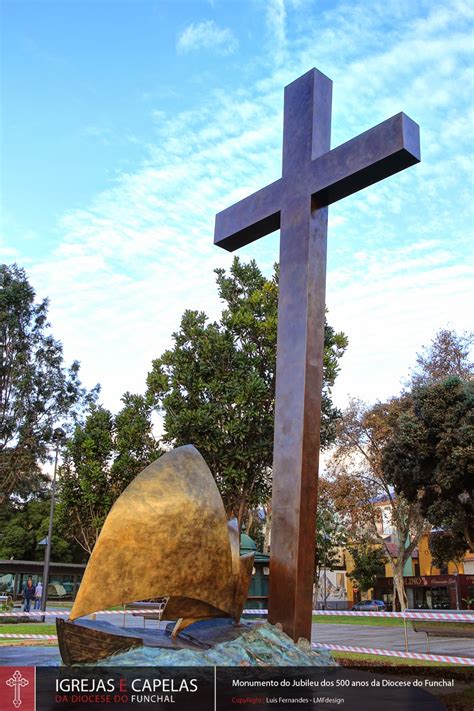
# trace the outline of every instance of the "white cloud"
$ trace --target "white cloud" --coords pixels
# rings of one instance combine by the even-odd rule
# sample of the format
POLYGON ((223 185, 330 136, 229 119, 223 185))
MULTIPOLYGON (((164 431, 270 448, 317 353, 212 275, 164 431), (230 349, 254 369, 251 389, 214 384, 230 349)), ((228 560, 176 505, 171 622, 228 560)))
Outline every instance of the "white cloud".
POLYGON ((219 28, 213 20, 208 20, 196 23, 192 23, 185 28, 178 38, 177 43, 177 50, 182 53, 202 49, 211 49, 216 51, 220 54, 230 54, 236 51, 238 44, 238 40, 229 28, 219 28))
MULTIPOLYGON (((430 342, 435 330, 449 322, 462 330, 470 321, 466 296, 471 286, 465 265, 468 240, 469 165, 472 125, 469 120, 469 85, 473 78, 467 67, 467 32, 456 16, 458 3, 448 12, 429 7, 423 17, 413 24, 405 5, 349 4, 318 17, 303 3, 304 27, 293 43, 288 29, 290 6, 276 0, 266 6, 266 28, 276 41, 267 53, 266 75, 246 86, 237 77, 233 91, 209 91, 193 109, 171 115, 152 105, 156 133, 147 137, 145 162, 118 176, 114 184, 82 208, 64 215, 57 224, 59 239, 54 252, 36 261, 27 271, 40 296, 50 296, 53 331, 64 341, 67 358, 80 358, 88 385, 101 381, 105 403, 115 409, 124 390, 141 391, 152 359, 168 347, 185 308, 201 308, 214 319, 220 311, 212 269, 230 264, 232 256, 212 245, 214 213, 281 176, 281 133, 284 85, 315 64, 334 80, 334 146, 403 109, 421 123, 423 163, 330 207, 327 296, 330 323, 348 334, 350 343, 334 394, 341 405, 348 392, 369 400, 395 393, 424 342, 430 342), (384 11, 398 18, 393 30, 381 33, 384 11), (283 64, 275 62, 291 46, 283 64)), ((181 52, 202 48, 233 52, 237 46, 234 34, 210 21, 188 26, 177 43, 181 52)), ((255 258, 267 271, 278 257, 278 237, 270 236, 239 251, 243 259, 255 258)))
POLYGON ((269 42, 269 50, 272 54, 276 65, 283 63, 286 53, 287 42, 286 31, 286 20, 287 16, 285 4, 285 0, 267 0, 266 5, 266 16, 267 30, 269 42))

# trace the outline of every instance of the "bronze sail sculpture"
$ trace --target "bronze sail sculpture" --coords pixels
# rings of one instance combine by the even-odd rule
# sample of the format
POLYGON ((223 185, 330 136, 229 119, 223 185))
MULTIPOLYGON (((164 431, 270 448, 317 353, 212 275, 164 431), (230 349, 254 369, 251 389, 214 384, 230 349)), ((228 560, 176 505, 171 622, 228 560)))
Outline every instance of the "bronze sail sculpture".
POLYGON ((63 660, 66 664, 92 662, 128 648, 142 645, 180 647, 179 632, 194 621, 217 617, 239 621, 246 598, 253 565, 253 555, 240 556, 237 522, 227 520, 222 500, 213 477, 200 453, 191 445, 185 445, 164 455, 143 470, 124 491, 114 504, 105 522, 88 564, 68 621, 57 619, 58 641, 63 660), (167 601, 163 615, 165 619, 178 621, 170 638, 148 631, 131 628, 124 630, 108 623, 78 619, 101 610, 154 597, 166 597, 167 601))

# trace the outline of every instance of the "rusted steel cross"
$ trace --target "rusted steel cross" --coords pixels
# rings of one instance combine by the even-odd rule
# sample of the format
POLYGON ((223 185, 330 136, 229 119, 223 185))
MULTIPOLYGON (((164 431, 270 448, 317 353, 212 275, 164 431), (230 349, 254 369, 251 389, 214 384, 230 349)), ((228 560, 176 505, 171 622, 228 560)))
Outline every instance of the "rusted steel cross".
POLYGON ((282 623, 284 631, 296 641, 300 637, 311 638, 311 621, 321 404, 323 362, 328 205, 418 162, 420 158, 418 125, 402 113, 398 114, 337 148, 330 150, 330 137, 332 82, 315 68, 285 87, 282 178, 216 215, 215 244, 232 251, 280 228, 280 268, 273 479, 269 621, 282 623))

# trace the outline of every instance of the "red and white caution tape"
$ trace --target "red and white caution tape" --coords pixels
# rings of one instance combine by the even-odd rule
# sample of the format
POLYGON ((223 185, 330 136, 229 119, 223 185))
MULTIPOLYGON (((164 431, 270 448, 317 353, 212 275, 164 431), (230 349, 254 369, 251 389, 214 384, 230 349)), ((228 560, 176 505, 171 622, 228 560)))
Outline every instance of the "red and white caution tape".
POLYGON ((390 612, 368 611, 336 610, 313 610, 311 614, 316 615, 343 616, 359 616, 363 617, 370 616, 381 617, 379 616, 394 618, 404 618, 404 612, 390 612))
POLYGON ((6 617, 10 618, 12 617, 17 618, 21 617, 26 618, 33 617, 52 616, 57 617, 66 615, 66 616, 70 614, 70 611, 32 611, 28 612, 0 612, 0 617, 6 617))
POLYGON ((409 612, 399 613, 408 620, 415 619, 430 619, 442 621, 458 621, 474 623, 474 610, 469 615, 469 612, 464 613, 460 612, 459 613, 441 612, 409 612))
MULTIPOLYGON (((70 610, 63 611, 57 610, 49 610, 47 611, 14 612, 0 612, 0 617, 38 617, 47 616, 54 617, 69 616, 70 610)), ((108 610, 98 611, 92 614, 109 615, 120 615, 136 613, 141 614, 145 613, 149 614, 153 612, 159 613, 159 610, 154 611, 149 609, 142 609, 134 610, 136 609, 108 610)))
MULTIPOLYGON (((448 613, 450 612, 431 612, 425 611, 421 612, 392 612, 333 610, 312 610, 313 615, 356 617, 398 618, 410 620, 413 619, 420 619, 442 621, 454 621, 474 623, 474 611, 470 612, 448 613)), ((247 609, 242 612, 248 614, 267 615, 269 610, 253 609, 247 609)))
MULTIPOLYGON (((386 618, 417 619, 444 621, 453 621, 474 623, 474 611, 459 612, 433 612, 429 611, 411 612, 390 612, 335 610, 313 610, 311 614, 321 616, 368 617, 386 618)), ((59 610, 50 610, 46 611, 14 612, 0 612, 0 617, 13 617, 17 618, 24 617, 38 617, 47 616, 54 617, 69 616, 70 610, 61 611, 59 610)), ((150 608, 142 609, 104 610, 93 613, 97 615, 152 614, 159 614, 162 610, 150 610, 150 608)), ((269 610, 263 609, 245 609, 242 613, 266 616, 269 610)))
POLYGON ((366 654, 370 654, 378 656, 386 656, 400 658, 417 659, 427 661, 443 662, 453 664, 474 666, 474 658, 435 654, 396 651, 374 648, 369 648, 354 646, 331 644, 322 644, 312 643, 312 646, 315 650, 322 649, 334 651, 351 652, 366 654))

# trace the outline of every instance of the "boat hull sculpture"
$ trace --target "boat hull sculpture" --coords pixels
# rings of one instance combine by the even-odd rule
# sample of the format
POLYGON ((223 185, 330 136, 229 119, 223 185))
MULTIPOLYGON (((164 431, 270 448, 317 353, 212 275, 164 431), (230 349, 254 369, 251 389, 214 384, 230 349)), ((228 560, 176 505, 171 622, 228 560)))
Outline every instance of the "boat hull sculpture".
POLYGON ((253 555, 240 556, 237 522, 227 520, 222 500, 212 475, 203 458, 192 445, 185 445, 164 455, 143 470, 124 491, 111 509, 92 553, 68 621, 57 619, 58 640, 62 659, 67 664, 94 662, 119 651, 142 645, 173 647, 202 646, 197 639, 195 643, 179 639, 179 632, 195 621, 212 618, 230 618, 238 623, 246 598, 253 565, 253 555), (78 619, 104 609, 155 597, 167 597, 163 618, 178 621, 171 637, 161 632, 133 629, 122 630, 111 624, 78 619))

